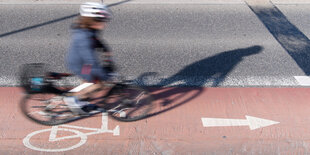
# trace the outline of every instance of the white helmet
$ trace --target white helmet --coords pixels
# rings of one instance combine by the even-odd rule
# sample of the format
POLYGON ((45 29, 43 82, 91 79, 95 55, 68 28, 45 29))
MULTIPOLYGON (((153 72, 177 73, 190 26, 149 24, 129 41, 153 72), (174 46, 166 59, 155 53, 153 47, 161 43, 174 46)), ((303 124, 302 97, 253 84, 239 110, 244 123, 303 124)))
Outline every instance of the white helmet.
POLYGON ((110 20, 112 15, 110 11, 108 9, 106 5, 94 2, 84 2, 80 7, 80 15, 86 17, 94 17, 102 21, 106 21, 110 20))

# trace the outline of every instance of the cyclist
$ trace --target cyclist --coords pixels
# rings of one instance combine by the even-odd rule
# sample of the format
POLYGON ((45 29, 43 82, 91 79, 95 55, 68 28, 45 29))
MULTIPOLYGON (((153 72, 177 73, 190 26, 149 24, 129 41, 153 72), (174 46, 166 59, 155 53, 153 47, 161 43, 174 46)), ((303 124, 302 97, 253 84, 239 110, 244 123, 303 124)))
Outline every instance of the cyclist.
MULTIPOLYGON (((101 31, 106 27, 106 23, 111 19, 111 13, 105 5, 103 4, 92 2, 85 2, 80 7, 80 15, 75 23, 73 24, 72 29, 71 44, 67 56, 67 65, 68 69, 81 78, 86 82, 95 83, 79 92, 75 93, 70 97, 66 97, 64 100, 69 107, 74 113, 79 114, 87 114, 89 111, 89 107, 94 107, 96 106, 89 106, 89 101, 88 103, 87 98, 89 98, 89 94, 93 93, 94 91, 101 90, 106 82, 108 81, 109 77, 107 69, 112 69, 111 65, 105 69, 100 64, 99 60, 96 54, 96 51, 104 52, 105 56, 110 57, 112 56, 111 52, 108 46, 101 40, 99 38, 100 31, 101 31)), ((107 59, 105 61, 112 63, 111 59, 107 59)))

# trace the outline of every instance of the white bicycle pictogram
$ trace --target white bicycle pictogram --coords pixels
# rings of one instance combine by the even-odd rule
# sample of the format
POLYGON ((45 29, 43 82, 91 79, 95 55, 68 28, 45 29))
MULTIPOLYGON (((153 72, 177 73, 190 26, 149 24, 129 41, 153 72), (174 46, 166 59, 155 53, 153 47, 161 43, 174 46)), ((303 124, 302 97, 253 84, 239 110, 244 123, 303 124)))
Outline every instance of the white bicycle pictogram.
POLYGON ((86 143, 87 139, 87 136, 104 133, 113 133, 114 136, 119 136, 120 134, 120 129, 118 125, 112 130, 108 130, 108 113, 102 113, 102 123, 101 128, 91 128, 78 126, 66 125, 52 126, 52 128, 39 130, 31 133, 26 136, 23 140, 24 145, 29 148, 37 151, 52 152, 61 152, 71 150, 77 148, 86 143), (35 146, 34 145, 30 143, 31 138, 36 135, 40 134, 46 132, 50 132, 49 138, 48 141, 51 142, 61 141, 64 140, 76 138, 80 138, 80 141, 76 144, 75 145, 64 148, 59 148, 55 149, 49 148, 42 148, 35 146), (66 131, 74 133, 74 135, 70 136, 66 136, 58 138, 57 137, 57 132, 60 131, 66 131), (85 133, 75 129, 88 130, 93 132, 91 132, 85 133))

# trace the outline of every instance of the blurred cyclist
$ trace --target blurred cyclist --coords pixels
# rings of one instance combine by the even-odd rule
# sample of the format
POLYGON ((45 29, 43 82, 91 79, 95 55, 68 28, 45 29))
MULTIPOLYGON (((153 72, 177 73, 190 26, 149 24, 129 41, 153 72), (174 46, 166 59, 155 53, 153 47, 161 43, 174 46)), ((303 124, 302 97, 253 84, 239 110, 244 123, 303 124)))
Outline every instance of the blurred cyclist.
MULTIPOLYGON (((64 100, 71 110, 76 114, 87 114, 89 111, 89 107, 94 107, 96 105, 90 106, 88 101, 87 103, 87 99, 91 93, 101 89, 104 85, 105 81, 109 79, 108 73, 108 69, 111 69, 111 66, 104 69, 100 64, 100 62, 96 54, 96 51, 104 52, 106 57, 111 57, 111 51, 103 41, 99 39, 99 35, 102 30, 106 27, 106 23, 111 19, 111 14, 107 7, 103 4, 92 2, 86 2, 80 6, 80 15, 78 18, 77 22, 73 24, 72 29, 71 45, 70 46, 67 57, 67 65, 68 69, 81 78, 86 82, 94 84, 76 93, 74 93, 72 97, 66 97, 64 100)), ((112 59, 106 59, 107 62, 112 59)))

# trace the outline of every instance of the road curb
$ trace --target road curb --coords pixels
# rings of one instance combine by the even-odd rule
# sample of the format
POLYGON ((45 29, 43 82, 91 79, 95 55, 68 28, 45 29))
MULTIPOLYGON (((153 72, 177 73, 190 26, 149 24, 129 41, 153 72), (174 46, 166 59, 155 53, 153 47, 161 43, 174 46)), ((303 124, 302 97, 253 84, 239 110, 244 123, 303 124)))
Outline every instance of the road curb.
MULTIPOLYGON (((155 0, 157 1, 151 0, 104 0, 104 3, 107 4, 119 3, 134 4, 244 4, 244 1, 242 0, 155 0)), ((81 3, 90 1, 97 2, 101 2, 101 0, 0 0, 0 4, 81 4, 81 3)))
MULTIPOLYGON (((104 3, 109 4, 117 3, 136 4, 223 4, 227 5, 232 4, 245 4, 245 0, 104 0, 104 3)), ((0 4, 4 5, 7 4, 73 4, 80 4, 84 2, 90 2, 88 1, 95 2, 100 2, 103 0, 0 0, 0 4)), ((310 1, 306 0, 267 0, 268 1, 272 2, 273 4, 280 5, 302 4, 310 4, 310 1)), ((251 1, 255 1, 258 3, 266 1, 266 0, 253 0, 251 1)))
POLYGON ((80 4, 86 2, 101 2, 101 0, 0 0, 0 4, 80 4))

